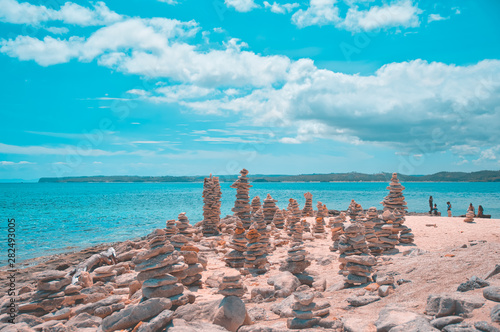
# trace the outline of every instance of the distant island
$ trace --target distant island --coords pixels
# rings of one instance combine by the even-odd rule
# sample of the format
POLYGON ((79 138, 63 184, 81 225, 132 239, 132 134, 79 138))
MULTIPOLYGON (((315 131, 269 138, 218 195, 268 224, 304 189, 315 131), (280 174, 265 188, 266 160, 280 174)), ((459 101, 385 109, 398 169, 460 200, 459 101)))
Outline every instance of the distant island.
MULTIPOLYGON (((352 172, 349 173, 313 174, 291 175, 261 175, 257 174, 249 177, 252 182, 389 182, 392 173, 365 174, 363 173, 352 172)), ((202 182, 206 176, 82 176, 79 177, 40 178, 38 183, 88 183, 109 182, 113 183, 136 182, 202 182)), ((399 179, 404 182, 500 182, 500 171, 478 171, 469 173, 463 172, 440 172, 428 175, 410 175, 398 174, 399 179)), ((237 175, 232 176, 219 176, 221 182, 232 182, 237 179, 237 175)))

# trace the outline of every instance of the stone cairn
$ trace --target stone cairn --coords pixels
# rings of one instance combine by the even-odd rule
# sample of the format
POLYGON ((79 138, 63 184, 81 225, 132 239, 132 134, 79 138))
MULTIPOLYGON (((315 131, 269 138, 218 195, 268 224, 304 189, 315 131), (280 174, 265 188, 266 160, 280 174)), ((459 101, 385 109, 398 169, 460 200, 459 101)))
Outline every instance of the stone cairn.
POLYGON ((283 229, 285 225, 285 218, 283 214, 283 211, 279 209, 277 209, 273 219, 273 223, 277 229, 283 229))
POLYGON ((197 232, 196 229, 191 226, 188 217, 187 217, 185 212, 183 212, 178 215, 178 220, 176 224, 177 230, 178 228, 179 233, 185 236, 190 239, 194 238, 193 237, 193 234, 197 232))
POLYGON ((244 254, 245 260, 244 266, 245 270, 244 273, 257 274, 263 274, 267 272, 266 265, 268 263, 267 258, 266 249, 260 240, 262 235, 258 232, 256 224, 254 222, 246 233, 247 244, 246 245, 246 250, 244 254))
POLYGON ((297 291, 293 293, 294 297, 294 302, 292 305, 292 314, 294 318, 287 319, 287 327, 290 329, 304 329, 311 328, 319 323, 320 319, 319 317, 314 317, 316 316, 313 310, 316 309, 316 303, 312 301, 314 301, 315 294, 311 289, 304 291, 297 291))
MULTIPOLYGON (((375 225, 373 221, 367 218, 367 216, 363 213, 363 209, 361 208, 360 209, 358 215, 355 220, 355 222, 358 222, 364 225, 364 233, 365 239, 370 250, 371 253, 371 247, 375 248, 379 242, 374 230, 374 225, 375 225)), ((361 205, 359 203, 358 205, 361 207, 361 205)), ((378 251, 377 249, 374 250, 378 251)))
POLYGON ((371 276, 373 272, 372 266, 376 265, 376 258, 369 254, 369 250, 364 235, 365 230, 363 223, 355 222, 357 223, 352 223, 345 228, 344 233, 340 238, 339 247, 340 274, 344 275, 344 280, 347 285, 360 285, 371 281, 371 276))
POLYGON ((224 296, 236 296, 241 298, 246 292, 246 288, 243 283, 241 279, 241 274, 235 271, 231 272, 225 273, 220 284, 219 285, 219 289, 218 293, 224 296))
POLYGON ((218 226, 220 221, 221 193, 220 185, 218 177, 214 177, 210 173, 210 177, 204 179, 203 200, 204 204, 203 209, 203 215, 202 232, 204 236, 215 236, 219 234, 218 226))
POLYGON ((324 228, 325 223, 324 218, 328 216, 328 210, 327 210, 325 205, 324 205, 320 202, 318 202, 317 206, 318 210, 316 214, 315 222, 313 228, 313 232, 316 233, 325 233, 325 226, 324 228))
POLYGON ((241 222, 242 221, 237 221, 236 226, 231 242, 228 247, 234 250, 225 255, 225 259, 227 266, 238 269, 244 267, 245 258, 244 253, 246 250, 246 245, 247 241, 245 235, 245 230, 241 222))
POLYGON ((266 223, 266 225, 270 225, 273 221, 277 210, 279 210, 276 205, 277 200, 273 199, 271 195, 267 193, 267 197, 264 199, 263 208, 262 206, 264 217, 264 219, 266 223))
POLYGON ((365 233, 369 248, 372 255, 378 255, 384 251, 383 242, 378 238, 382 235, 388 236, 393 232, 391 231, 384 233, 381 226, 385 223, 379 218, 376 207, 370 207, 367 212, 363 219, 363 223, 365 227, 365 233))
POLYGON ((362 208, 360 204, 356 203, 354 199, 352 199, 347 211, 349 215, 351 221, 355 221, 359 214, 362 210, 362 208))
POLYGON ((341 212, 339 215, 334 217, 331 224, 331 228, 332 236, 331 238, 333 242, 332 246, 330 248, 331 251, 337 251, 338 249, 340 237, 343 234, 344 230, 344 224, 346 220, 346 216, 344 212, 341 212))
POLYGON ((255 196, 252 200, 251 203, 251 214, 253 214, 257 212, 261 207, 261 203, 260 198, 259 196, 255 196))
POLYGON ((201 285, 201 281, 200 281, 202 277, 201 273, 204 269, 202 265, 199 261, 198 254, 199 250, 193 243, 189 241, 189 238, 181 234, 176 235, 171 237, 170 241, 176 251, 180 252, 183 257, 185 262, 188 266, 180 280, 181 283, 186 286, 197 286, 201 285))
POLYGON ((179 230, 177 227, 177 223, 175 219, 174 221, 173 219, 171 220, 167 220, 166 223, 166 227, 165 232, 167 239, 169 239, 173 236, 177 234, 178 234, 179 230))
POLYGON ((313 217, 314 215, 313 204, 312 199, 313 195, 309 192, 308 192, 304 194, 305 200, 305 205, 302 211, 302 216, 305 217, 313 217))
POLYGON ((302 236, 303 232, 303 226, 300 218, 301 212, 296 201, 291 198, 291 216, 289 224, 289 228, 291 235, 291 242, 288 251, 288 256, 285 262, 280 267, 280 271, 288 271, 295 275, 303 273, 305 270, 311 263, 307 258, 307 252, 304 245, 302 236))
POLYGON ((253 186, 249 184, 249 181, 247 176, 249 171, 243 168, 240 172, 241 175, 238 178, 230 187, 237 189, 235 205, 232 211, 239 217, 242 222, 244 228, 248 230, 251 225, 251 215, 250 213, 251 209, 249 195, 249 189, 253 186))
POLYGON ((468 210, 465 217, 464 222, 471 223, 474 221, 474 217, 475 215, 473 210, 468 210))
POLYGON ((135 265, 135 270, 140 273, 137 276, 137 280, 142 283, 142 294, 144 299, 157 298, 169 298, 174 306, 185 305, 188 301, 188 297, 183 295, 184 287, 179 281, 185 277, 187 266, 184 262, 184 259, 174 247, 167 239, 166 236, 161 235, 155 237, 150 240, 147 246, 147 250, 136 255, 132 261, 135 265))
POLYGON ((414 234, 412 233, 412 229, 407 226, 403 224, 405 220, 404 212, 398 209, 395 209, 393 213, 395 215, 396 219, 397 220, 401 220, 401 222, 399 225, 399 232, 400 230, 399 241, 400 243, 409 244, 413 243, 414 241, 414 234))
POLYGON ((268 233, 266 222, 265 222, 262 208, 261 207, 258 211, 253 214, 251 219, 256 228, 260 235, 260 237, 259 242, 262 244, 263 248, 266 252, 270 252, 271 251, 269 239, 269 231, 268 233))

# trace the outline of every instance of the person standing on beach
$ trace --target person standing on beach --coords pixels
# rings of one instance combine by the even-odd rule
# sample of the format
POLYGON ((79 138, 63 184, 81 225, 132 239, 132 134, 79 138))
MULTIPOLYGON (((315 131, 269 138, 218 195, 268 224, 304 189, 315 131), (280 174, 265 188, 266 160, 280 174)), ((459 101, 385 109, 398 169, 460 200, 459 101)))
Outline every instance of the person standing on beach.
POLYGON ((429 203, 430 209, 429 214, 432 214, 433 208, 433 198, 431 195, 429 199, 429 203))
POLYGON ((448 217, 452 217, 451 208, 451 204, 448 200, 447 205, 447 207, 448 217))

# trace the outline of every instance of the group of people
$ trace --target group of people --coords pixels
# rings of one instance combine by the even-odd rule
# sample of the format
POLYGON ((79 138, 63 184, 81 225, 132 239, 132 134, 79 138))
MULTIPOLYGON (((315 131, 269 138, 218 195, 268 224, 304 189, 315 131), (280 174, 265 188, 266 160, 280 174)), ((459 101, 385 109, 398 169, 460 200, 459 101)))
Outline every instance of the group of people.
MULTIPOLYGON (((429 214, 440 215, 441 215, 437 208, 437 204, 433 202, 433 198, 434 197, 430 196, 429 201, 429 205, 430 209, 429 214)), ((468 211, 473 211, 475 217, 481 218, 485 217, 483 208, 480 204, 478 207, 478 213, 476 216, 474 207, 471 202, 468 209, 468 211)), ((448 217, 452 216, 451 210, 452 206, 450 202, 449 201, 445 204, 447 204, 447 209, 448 217)))

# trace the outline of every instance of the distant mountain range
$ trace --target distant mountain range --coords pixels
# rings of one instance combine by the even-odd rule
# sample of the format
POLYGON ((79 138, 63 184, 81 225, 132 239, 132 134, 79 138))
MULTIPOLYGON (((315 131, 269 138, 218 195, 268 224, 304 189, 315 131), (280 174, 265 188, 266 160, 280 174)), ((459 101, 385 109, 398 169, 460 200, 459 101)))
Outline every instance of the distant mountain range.
MULTIPOLYGON (((366 174, 354 172, 350 173, 313 174, 291 175, 251 175, 249 177, 252 182, 387 182, 390 180, 392 173, 366 174)), ((207 176, 84 176, 80 177, 40 178, 38 183, 70 183, 83 182, 87 183, 92 182, 112 182, 116 183, 125 182, 201 182, 207 176)), ((398 178, 404 182, 500 182, 500 171, 480 171, 471 173, 459 172, 441 172, 429 175, 410 175, 398 174, 398 178)), ((232 176, 219 176, 221 182, 232 182, 237 179, 237 175, 232 176)))

